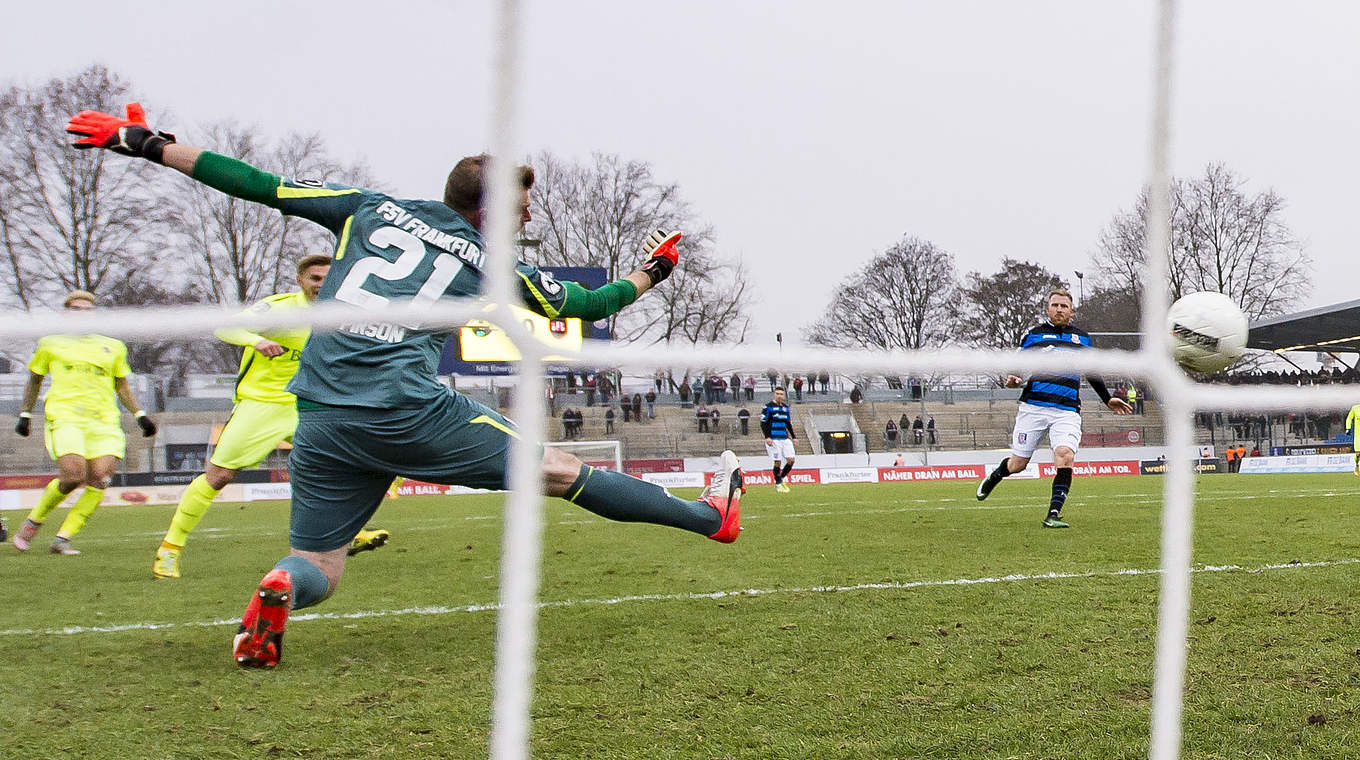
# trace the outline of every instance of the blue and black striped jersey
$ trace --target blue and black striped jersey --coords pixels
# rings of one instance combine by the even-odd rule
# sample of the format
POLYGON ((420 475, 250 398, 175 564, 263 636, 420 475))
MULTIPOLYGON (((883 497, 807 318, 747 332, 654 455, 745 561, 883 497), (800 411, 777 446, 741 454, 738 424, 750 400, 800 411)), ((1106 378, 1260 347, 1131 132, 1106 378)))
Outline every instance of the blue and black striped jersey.
POLYGON ((780 405, 769 401, 761 411, 761 427, 765 437, 773 439, 784 439, 797 438, 792 429, 790 408, 786 405, 780 405))
MULTIPOLYGON (((1045 374, 1032 376, 1025 385, 1019 400, 1022 403, 1079 411, 1080 405, 1078 394, 1081 377, 1075 374, 1045 374)), ((1020 351, 1057 351, 1078 350, 1093 347, 1092 339, 1085 331, 1071 325, 1059 328, 1048 321, 1032 328, 1020 339, 1020 351)), ((1104 401, 1110 397, 1101 378, 1088 375, 1088 381, 1104 401)))

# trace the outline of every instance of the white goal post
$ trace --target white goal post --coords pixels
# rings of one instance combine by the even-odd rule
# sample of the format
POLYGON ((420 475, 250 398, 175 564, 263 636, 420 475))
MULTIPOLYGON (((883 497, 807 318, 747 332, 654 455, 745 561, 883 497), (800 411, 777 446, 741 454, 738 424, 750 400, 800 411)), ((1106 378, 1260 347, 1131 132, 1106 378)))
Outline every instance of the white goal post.
POLYGON ((615 440, 600 440, 598 441, 576 441, 544 442, 542 446, 562 449, 575 455, 587 464, 597 467, 601 467, 613 470, 617 472, 624 472, 621 441, 615 440))

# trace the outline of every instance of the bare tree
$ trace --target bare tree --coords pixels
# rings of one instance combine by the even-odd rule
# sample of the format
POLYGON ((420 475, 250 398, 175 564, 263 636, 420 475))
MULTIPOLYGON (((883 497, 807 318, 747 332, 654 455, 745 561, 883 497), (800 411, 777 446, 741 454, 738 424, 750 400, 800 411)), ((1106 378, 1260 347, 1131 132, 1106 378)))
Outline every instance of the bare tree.
POLYGON ((654 229, 679 229, 685 232, 680 265, 670 279, 637 305, 610 319, 609 328, 617 339, 630 342, 740 342, 749 326, 747 274, 740 264, 722 259, 714 249, 713 229, 699 221, 680 195, 678 184, 658 182, 650 165, 607 154, 594 154, 588 163, 571 163, 544 151, 531 160, 537 177, 531 195, 533 220, 525 234, 542 242, 525 253, 535 265, 602 267, 611 281, 636 269, 643 262, 639 244, 654 229))
MULTIPOLYGON (((129 341, 128 361, 135 373, 179 377, 192 371, 225 372, 235 370, 235 360, 222 361, 217 347, 223 344, 211 336, 199 339, 167 341, 147 340, 129 341)), ((118 306, 166 306, 199 303, 203 301, 201 292, 191 284, 180 287, 163 279, 154 271, 138 272, 105 291, 104 296, 109 302, 118 306)))
POLYGON ((840 285, 833 296, 824 316, 804 330, 804 337, 812 343, 838 347, 871 347, 889 349, 919 349, 943 345, 951 339, 956 319, 954 303, 958 286, 953 256, 929 242, 908 236, 893 245, 840 285))
POLYGON ((963 291, 966 307, 965 334, 976 346, 998 349, 1014 348, 1022 333, 1043 318, 1045 298, 1052 289, 1067 287, 1066 283, 1054 273, 1035 263, 1007 258, 1003 259, 1000 271, 985 277, 976 272, 970 273, 963 291))
POLYGON ((1133 292, 1124 289, 1110 288, 1098 288, 1092 292, 1087 293, 1084 300, 1078 305, 1075 317, 1075 323, 1092 334, 1096 347, 1129 350, 1135 350, 1140 344, 1137 334, 1141 329, 1141 304, 1133 292), (1121 335, 1097 335, 1097 333, 1125 333, 1121 335))
MULTIPOLYGON (((1222 164, 1210 164, 1199 178, 1173 180, 1171 239, 1172 258, 1168 282, 1173 300, 1189 293, 1207 290, 1224 293, 1235 300, 1251 320, 1282 314, 1310 290, 1311 261, 1302 245, 1293 235, 1283 217, 1285 201, 1270 189, 1253 195, 1246 192, 1244 180, 1222 164)), ((1132 211, 1118 213, 1102 234, 1093 260, 1102 287, 1140 294, 1146 253, 1145 228, 1148 195, 1144 190, 1132 211)))
POLYGON ((686 250, 673 274, 650 295, 629 309, 616 324, 616 338, 625 342, 646 341, 650 343, 739 343, 744 340, 750 325, 750 319, 746 314, 749 284, 745 270, 740 263, 718 262, 710 250, 686 250))
POLYGON ((0 93, 0 180, 0 245, 4 249, 7 291, 4 295, 25 309, 63 290, 78 288, 96 292, 116 286, 141 268, 154 266, 163 247, 164 213, 149 198, 146 177, 157 168, 143 161, 131 161, 100 150, 76 151, 64 129, 68 117, 87 109, 121 113, 130 96, 131 85, 103 66, 94 65, 66 79, 53 79, 38 87, 14 85, 0 93))

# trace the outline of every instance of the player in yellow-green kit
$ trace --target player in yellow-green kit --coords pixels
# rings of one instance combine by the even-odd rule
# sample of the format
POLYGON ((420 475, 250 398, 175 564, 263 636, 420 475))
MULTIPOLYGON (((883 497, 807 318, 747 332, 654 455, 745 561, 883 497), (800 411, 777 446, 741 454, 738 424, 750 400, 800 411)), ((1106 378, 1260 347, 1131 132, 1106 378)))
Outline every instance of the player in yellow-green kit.
MULTIPOLYGON (((283 441, 291 441, 297 422, 296 397, 285 388, 294 375, 310 330, 306 325, 268 330, 260 334, 244 328, 223 328, 215 333, 222 341, 243 347, 232 415, 222 430, 206 471, 190 483, 179 503, 153 564, 153 575, 158 578, 180 578, 180 557, 187 538, 224 487, 233 481, 239 471, 263 461, 283 441)), ((262 313, 306 308, 314 302, 332 263, 328 255, 316 254, 303 257, 297 264, 297 280, 300 290, 266 297, 249 308, 247 312, 262 313)), ((373 549, 387 541, 387 531, 361 531, 354 544, 373 549)))
MULTIPOLYGON (((72 547, 70 539, 79 532, 100 503, 119 459, 125 455, 125 442, 117 401, 133 412, 144 437, 154 436, 156 424, 142 411, 126 380, 132 374, 127 359, 127 346, 120 341, 106 336, 92 335, 52 335, 40 339, 28 367, 30 371, 15 432, 24 438, 30 434, 31 416, 45 378, 50 375, 52 382, 44 402, 45 440, 48 452, 58 464, 59 475, 47 484, 37 503, 13 538, 14 547, 25 552, 49 513, 80 485, 85 488, 62 523, 49 549, 53 554, 72 555, 81 553, 72 547)), ((63 306, 70 311, 85 311, 95 309, 95 295, 77 289, 66 296, 63 306)))
POLYGON ((1345 429, 1353 434, 1353 449, 1355 453, 1355 473, 1360 476, 1360 405, 1356 405, 1351 408, 1346 419, 1345 429))

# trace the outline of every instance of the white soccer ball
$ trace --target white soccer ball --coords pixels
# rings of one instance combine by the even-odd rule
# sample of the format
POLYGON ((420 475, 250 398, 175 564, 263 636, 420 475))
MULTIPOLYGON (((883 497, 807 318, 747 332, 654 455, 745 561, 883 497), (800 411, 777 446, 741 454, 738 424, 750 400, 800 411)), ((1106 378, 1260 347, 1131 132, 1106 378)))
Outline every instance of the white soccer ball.
POLYGON ((1204 291, 1186 295, 1175 302, 1168 311, 1168 328, 1171 334, 1173 358, 1184 368, 1198 372, 1211 373, 1225 369, 1241 356, 1248 338, 1248 319, 1232 299, 1220 293, 1204 291))

